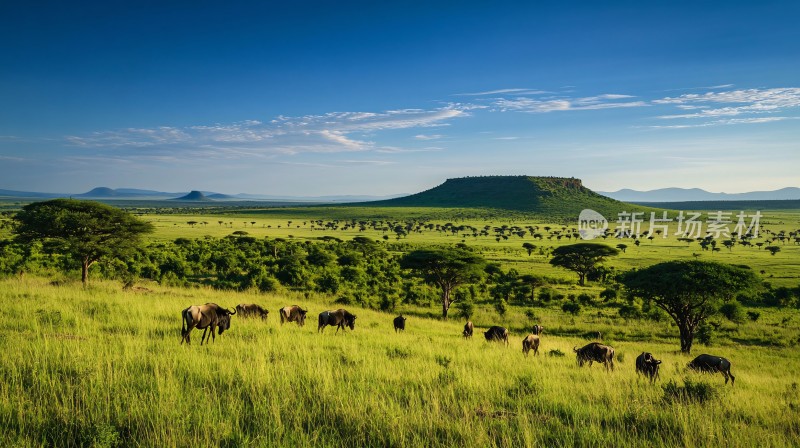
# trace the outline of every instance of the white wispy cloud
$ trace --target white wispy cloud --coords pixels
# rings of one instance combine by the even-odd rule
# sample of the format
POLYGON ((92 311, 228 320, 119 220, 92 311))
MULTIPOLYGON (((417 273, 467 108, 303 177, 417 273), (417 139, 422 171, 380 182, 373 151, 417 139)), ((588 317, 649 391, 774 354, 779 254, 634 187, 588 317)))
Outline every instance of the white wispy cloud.
POLYGON ((420 140, 426 141, 431 140, 437 140, 443 138, 443 135, 439 134, 426 135, 424 134, 419 134, 414 137, 415 139, 420 140))
POLYGON ((752 124, 774 122, 787 120, 800 119, 800 117, 788 117, 782 116, 780 117, 756 117, 746 118, 724 119, 715 120, 698 123, 694 123, 674 125, 659 125, 649 126, 650 128, 657 129, 675 129, 698 128, 725 125, 752 124))
POLYGON ((0 160, 11 162, 24 162, 28 160, 24 158, 12 156, 6 156, 0 155, 0 160))
POLYGON ((528 98, 502 98, 494 101, 493 105, 501 111, 514 111, 534 113, 545 113, 559 111, 592 110, 619 108, 644 107, 648 105, 647 102, 639 100, 635 101, 618 101, 621 100, 627 100, 635 97, 630 95, 616 94, 604 94, 595 96, 571 98, 566 97, 546 99, 528 98))
POLYGON ((479 92, 468 93, 464 93, 454 94, 457 96, 481 96, 500 95, 504 94, 527 95, 535 95, 553 93, 546 91, 533 89, 521 88, 509 88, 505 89, 501 89, 479 92))
MULTIPOLYGON (((125 149, 132 151, 148 151, 148 156, 179 151, 198 153, 214 158, 228 158, 262 156, 278 154, 295 154, 307 152, 345 152, 375 150, 381 149, 374 142, 361 139, 364 134, 391 130, 447 126, 451 120, 469 116, 471 110, 482 107, 468 104, 450 104, 434 109, 402 109, 379 112, 333 112, 325 114, 294 117, 279 116, 267 122, 252 120, 226 124, 202 125, 182 127, 133 128, 95 132, 87 135, 67 136, 66 141, 71 145, 84 148, 125 149)), ((419 134, 430 138, 442 136, 419 134)))
POLYGON ((342 163, 352 164, 371 165, 375 165, 379 166, 397 164, 393 161, 383 160, 343 160, 342 163))
POLYGON ((673 97, 667 97, 654 100, 653 103, 659 105, 673 105, 685 110, 691 107, 707 107, 698 112, 690 114, 676 114, 664 115, 657 117, 664 119, 691 118, 704 118, 726 116, 734 116, 746 114, 759 114, 779 112, 792 108, 800 107, 800 88, 774 88, 770 89, 744 89, 708 92, 701 94, 689 93, 673 97))

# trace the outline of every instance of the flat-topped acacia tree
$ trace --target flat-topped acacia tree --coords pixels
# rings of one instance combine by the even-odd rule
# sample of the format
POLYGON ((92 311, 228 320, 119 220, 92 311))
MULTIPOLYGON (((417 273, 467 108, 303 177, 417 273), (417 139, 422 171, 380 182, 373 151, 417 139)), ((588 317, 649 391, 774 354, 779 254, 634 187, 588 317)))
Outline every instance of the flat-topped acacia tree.
POLYGON ((584 286, 586 276, 592 271, 609 256, 615 256, 619 254, 619 250, 603 244, 597 243, 577 243, 577 244, 561 246, 553 250, 553 257, 550 261, 550 264, 570 270, 577 273, 579 277, 579 285, 584 286))
POLYGON ((673 318, 679 329, 681 348, 682 353, 690 353, 696 331, 701 322, 717 312, 725 300, 733 300, 737 292, 750 288, 756 288, 762 283, 750 269, 716 262, 693 260, 680 260, 659 263, 642 269, 629 271, 623 275, 621 281, 632 294, 652 302, 665 311, 673 318))
POLYGON ((48 252, 65 254, 81 264, 82 284, 88 284, 88 271, 93 264, 104 258, 121 258, 135 250, 141 243, 144 235, 153 231, 152 224, 139 219, 125 211, 99 202, 68 199, 56 199, 27 205, 14 217, 17 224, 14 230, 18 242, 25 243, 40 241, 48 252))
POLYGON ((442 314, 443 319, 447 319, 450 306, 455 300, 452 293, 460 285, 477 280, 483 275, 483 269, 486 263, 483 257, 467 249, 461 248, 436 248, 432 249, 422 249, 413 251, 400 258, 400 266, 404 269, 410 269, 427 283, 436 285, 441 288, 442 314))

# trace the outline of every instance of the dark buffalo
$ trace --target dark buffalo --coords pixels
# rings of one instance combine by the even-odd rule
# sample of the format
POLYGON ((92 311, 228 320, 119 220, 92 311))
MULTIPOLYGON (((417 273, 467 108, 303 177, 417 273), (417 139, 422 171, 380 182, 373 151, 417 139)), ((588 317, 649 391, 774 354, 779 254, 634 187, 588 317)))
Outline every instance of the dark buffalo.
POLYGON ((523 353, 527 356, 529 351, 533 349, 535 357, 538 353, 540 340, 538 335, 533 334, 529 334, 522 342, 523 349, 523 353))
POLYGON ((263 320, 267 319, 269 311, 260 306, 256 304, 249 304, 241 303, 236 306, 236 312, 242 317, 259 317, 263 320))
POLYGON ((340 328, 344 331, 346 325, 352 330, 354 330, 356 316, 343 309, 338 309, 334 310, 325 311, 319 314, 318 327, 318 332, 322 331, 325 327, 329 325, 337 327, 336 334, 340 328))
POLYGON ((464 338, 471 338, 473 335, 474 327, 472 322, 468 321, 464 326, 463 335, 464 338))
POLYGON ((396 332, 405 330, 406 317, 405 317, 401 315, 397 317, 396 317, 393 322, 394 324, 394 328, 396 332))
POLYGON ((282 325, 285 322, 296 322, 300 326, 304 326, 307 310, 303 310, 303 309, 296 305, 287 306, 279 310, 282 325))
POLYGON ((733 385, 735 381, 734 375, 730 372, 731 364, 726 358, 705 354, 700 354, 686 366, 691 369, 702 372, 711 373, 721 373, 725 378, 725 384, 727 384, 729 379, 731 380, 731 384, 733 385))
POLYGON ((498 326, 491 326, 484 334, 487 341, 504 341, 507 346, 508 344, 508 331, 506 328, 498 326))
POLYGON ((655 359, 651 353, 647 352, 642 352, 636 359, 635 366, 637 374, 643 375, 651 380, 652 384, 659 375, 659 366, 662 361, 655 359))
POLYGON ((614 371, 613 357, 614 359, 614 350, 611 346, 604 345, 598 342, 593 342, 581 348, 574 347, 574 352, 576 353, 578 365, 582 367, 585 362, 589 362, 590 368, 593 362, 603 363, 608 371, 609 368, 614 371))
POLYGON ((544 327, 540 325, 536 324, 538 325, 534 325, 532 331, 533 335, 542 335, 544 330, 544 327))
POLYGON ((190 333, 194 327, 204 330, 201 340, 201 346, 206 338, 208 329, 211 329, 212 342, 215 342, 215 329, 220 335, 226 330, 230 329, 230 316, 236 314, 236 311, 231 311, 221 307, 213 303, 207 303, 203 305, 194 305, 187 308, 182 311, 182 339, 181 344, 185 342, 190 345, 190 333))

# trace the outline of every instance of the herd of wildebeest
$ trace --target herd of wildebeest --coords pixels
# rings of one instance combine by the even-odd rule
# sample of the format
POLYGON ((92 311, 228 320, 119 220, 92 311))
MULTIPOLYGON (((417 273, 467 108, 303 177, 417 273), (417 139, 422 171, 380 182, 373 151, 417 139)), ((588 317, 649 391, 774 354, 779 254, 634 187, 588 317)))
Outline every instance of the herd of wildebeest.
MULTIPOLYGON (((190 332, 195 328, 204 330, 201 340, 202 345, 210 328, 211 340, 215 341, 215 333, 220 334, 229 329, 231 316, 237 314, 242 317, 259 317, 265 321, 270 312, 257 304, 240 304, 232 311, 213 303, 207 303, 203 305, 194 305, 182 310, 182 342, 190 343, 190 332)), ((586 362, 590 366, 595 362, 603 364, 607 370, 614 370, 614 348, 599 342, 592 342, 580 348, 574 346, 578 365, 582 367, 586 362)), ((726 385, 730 379, 732 386, 736 379, 730 371, 731 365, 727 358, 706 354, 701 354, 691 361, 686 367, 697 371, 709 373, 720 373, 724 376, 726 385)), ((344 309, 321 311, 318 320, 318 332, 322 332, 326 326, 336 326, 336 333, 341 329, 345 332, 345 326, 354 331, 356 316, 344 309)), ((643 352, 636 358, 635 365, 637 373, 644 376, 653 382, 659 377, 659 366, 662 361, 656 359, 650 352, 643 352)), ((296 305, 291 305, 279 309, 281 325, 287 322, 295 322, 300 326, 304 326, 307 311, 296 305)), ((532 350, 538 356, 540 339, 545 328, 540 325, 534 325, 532 332, 522 340, 522 349, 525 356, 532 350)), ((503 342, 508 345, 509 330, 500 326, 493 326, 484 332, 485 340, 503 342)), ((393 321, 395 332, 405 331, 406 317, 399 315, 393 321)), ((464 325, 463 338, 471 338, 474 330, 473 322, 469 321, 464 325)))

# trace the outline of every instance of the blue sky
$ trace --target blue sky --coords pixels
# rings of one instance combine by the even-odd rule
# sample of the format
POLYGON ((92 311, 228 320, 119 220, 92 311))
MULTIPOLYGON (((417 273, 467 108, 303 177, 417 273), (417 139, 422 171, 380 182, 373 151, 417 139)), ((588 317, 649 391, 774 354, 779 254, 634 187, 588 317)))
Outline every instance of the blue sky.
POLYGON ((434 186, 451 177, 518 174, 578 177, 591 189, 609 191, 625 187, 643 190, 673 186, 732 192, 800 186, 800 3, 794 1, 664 2, 303 2, 32 2, 2 2, 0 16, 0 189, 77 193, 99 186, 179 191, 197 189, 229 193, 301 195, 414 193, 434 186))

